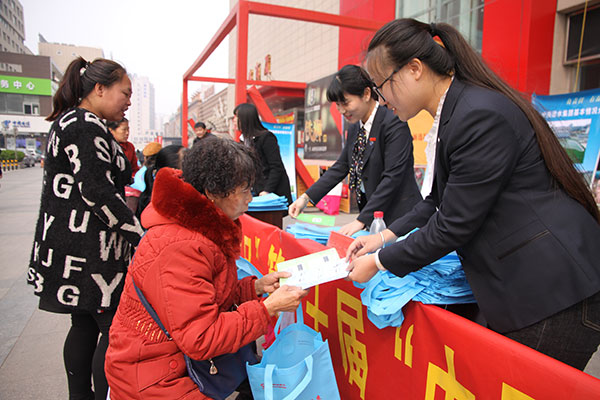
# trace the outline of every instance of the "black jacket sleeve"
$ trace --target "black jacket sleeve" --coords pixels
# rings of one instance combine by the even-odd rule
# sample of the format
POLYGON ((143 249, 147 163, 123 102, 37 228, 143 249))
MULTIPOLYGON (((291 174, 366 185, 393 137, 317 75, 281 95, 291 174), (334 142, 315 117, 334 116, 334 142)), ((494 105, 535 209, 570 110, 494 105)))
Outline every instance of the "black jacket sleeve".
MULTIPOLYGON (((324 196, 348 175, 349 171, 348 153, 349 141, 347 141, 338 158, 334 164, 326 170, 324 174, 306 191, 306 193, 314 204, 318 203, 324 196)), ((353 145, 354 141, 351 142, 353 145)))

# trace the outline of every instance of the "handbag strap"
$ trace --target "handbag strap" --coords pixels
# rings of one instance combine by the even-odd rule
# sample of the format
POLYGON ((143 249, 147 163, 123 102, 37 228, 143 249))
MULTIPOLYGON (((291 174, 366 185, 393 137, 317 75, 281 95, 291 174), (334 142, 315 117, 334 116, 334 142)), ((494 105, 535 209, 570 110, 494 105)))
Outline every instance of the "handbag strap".
MULTIPOLYGON (((296 387, 285 397, 281 400, 292 400, 297 399, 299 395, 303 392, 312 380, 313 374, 313 364, 314 364, 312 355, 308 355, 304 360, 307 370, 306 374, 296 387)), ((265 387, 265 400, 273 400, 273 373, 275 368, 275 364, 268 364, 265 369, 264 383, 265 387)))
MULTIPOLYGON (((302 307, 302 303, 300 303, 300 304, 296 310, 296 323, 303 324, 304 324, 302 307)), ((276 338, 279 334, 279 330, 282 322, 283 317, 283 313, 280 313, 280 315, 278 319, 274 328, 274 334, 276 338)))
POLYGON ((142 304, 152 318, 160 328, 165 334, 169 340, 173 340, 170 335, 160 320, 157 314, 153 308, 147 300, 140 289, 136 285, 132 275, 133 274, 129 274, 130 277, 135 290, 142 304))

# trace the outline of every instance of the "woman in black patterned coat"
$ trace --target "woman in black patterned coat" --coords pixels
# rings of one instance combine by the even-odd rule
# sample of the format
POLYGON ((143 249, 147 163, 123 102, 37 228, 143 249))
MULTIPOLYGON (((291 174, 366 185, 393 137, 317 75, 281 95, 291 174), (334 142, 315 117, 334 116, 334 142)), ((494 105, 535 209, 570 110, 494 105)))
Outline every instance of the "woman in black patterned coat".
POLYGON ((107 386, 104 370, 104 356, 108 343, 108 331, 119 300, 133 247, 139 242, 142 232, 140 224, 124 201, 124 187, 131 181, 131 167, 120 146, 107 129, 106 122, 121 120, 130 104, 131 83, 123 67, 110 60, 98 59, 90 63, 80 57, 70 64, 53 99, 53 112, 47 119, 53 122, 49 135, 40 208, 27 280, 34 288, 34 293, 40 297, 39 308, 46 311, 71 314, 72 324, 64 345, 64 358, 68 381, 70 399, 106 399, 107 386), (90 387, 93 376, 95 395, 90 387))

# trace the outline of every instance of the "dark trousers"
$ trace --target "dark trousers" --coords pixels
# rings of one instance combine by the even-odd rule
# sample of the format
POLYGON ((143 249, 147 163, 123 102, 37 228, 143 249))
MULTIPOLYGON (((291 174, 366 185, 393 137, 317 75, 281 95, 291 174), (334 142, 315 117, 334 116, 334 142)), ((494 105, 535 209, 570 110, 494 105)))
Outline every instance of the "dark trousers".
POLYGON ((104 371, 104 363, 108 342, 109 329, 115 313, 113 310, 100 313, 71 313, 71 327, 65 341, 63 353, 67 376, 70 400, 106 400, 108 386, 104 371), (90 385, 93 377, 94 391, 90 385))
POLYGON ((600 292, 552 316, 525 328, 504 334, 505 336, 580 370, 584 370, 589 360, 600 344, 600 292))

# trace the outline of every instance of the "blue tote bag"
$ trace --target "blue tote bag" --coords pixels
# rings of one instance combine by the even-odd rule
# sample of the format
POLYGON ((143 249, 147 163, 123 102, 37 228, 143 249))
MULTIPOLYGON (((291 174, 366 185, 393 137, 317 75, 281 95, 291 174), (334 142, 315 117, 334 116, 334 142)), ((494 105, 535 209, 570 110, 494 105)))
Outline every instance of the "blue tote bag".
POLYGON ((263 353, 263 357, 260 363, 253 365, 246 364, 251 388, 255 400, 281 400, 304 399, 340 400, 340 396, 335 378, 328 342, 322 340, 321 334, 303 324, 302 305, 296 310, 297 322, 290 325, 277 334, 282 318, 280 317, 275 327, 276 339, 272 345, 263 353))

